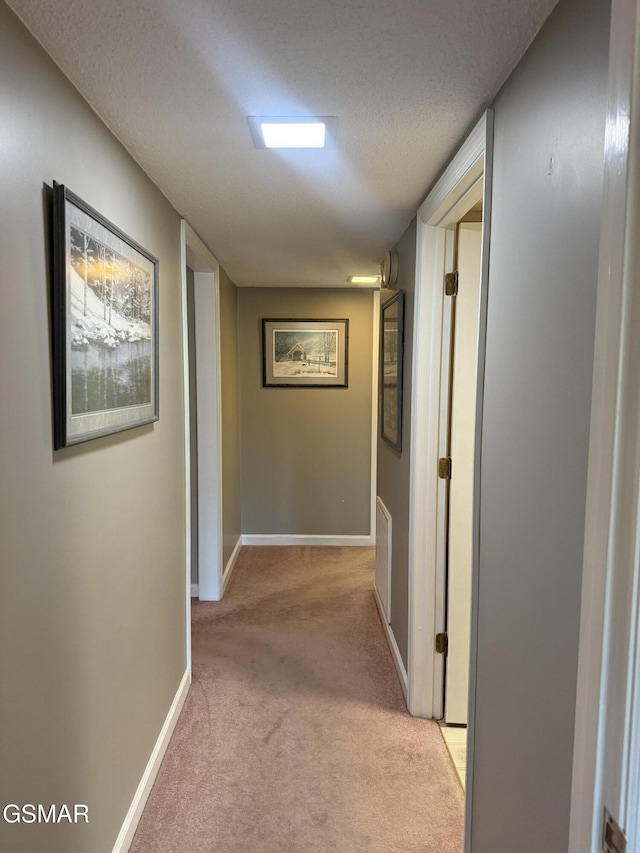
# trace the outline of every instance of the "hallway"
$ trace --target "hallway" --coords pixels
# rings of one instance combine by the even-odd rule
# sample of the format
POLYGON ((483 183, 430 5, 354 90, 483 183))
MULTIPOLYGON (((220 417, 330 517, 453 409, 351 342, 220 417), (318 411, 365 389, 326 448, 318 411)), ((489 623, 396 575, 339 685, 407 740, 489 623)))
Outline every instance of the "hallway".
POLYGON ((372 594, 374 549, 354 547, 249 547, 242 550, 224 601, 216 603, 193 602, 193 684, 131 848, 131 853, 248 853, 307 853, 394 853, 459 853, 462 849, 463 795, 436 723, 408 716, 372 594))

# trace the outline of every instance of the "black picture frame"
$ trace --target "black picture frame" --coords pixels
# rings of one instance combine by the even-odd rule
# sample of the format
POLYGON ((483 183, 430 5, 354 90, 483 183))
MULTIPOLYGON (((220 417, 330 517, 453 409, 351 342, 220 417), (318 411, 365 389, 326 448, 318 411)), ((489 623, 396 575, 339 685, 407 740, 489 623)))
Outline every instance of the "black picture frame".
POLYGON ((404 314, 404 298, 402 290, 398 290, 381 305, 380 344, 380 434, 382 439, 398 452, 402 451, 403 362, 404 314))
POLYGON ((63 185, 53 182, 52 295, 54 448, 58 449, 159 420, 158 331, 158 260, 130 237, 63 185))
POLYGON ((320 388, 348 388, 349 319, 296 319, 264 318, 262 322, 262 383, 265 388, 303 387, 320 388))

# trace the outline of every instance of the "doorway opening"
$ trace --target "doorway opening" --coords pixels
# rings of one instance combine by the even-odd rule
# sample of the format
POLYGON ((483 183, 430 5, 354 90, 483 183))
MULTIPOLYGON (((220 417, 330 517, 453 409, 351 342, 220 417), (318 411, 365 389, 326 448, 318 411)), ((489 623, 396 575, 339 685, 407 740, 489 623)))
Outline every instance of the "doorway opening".
POLYGON ((192 592, 202 600, 219 600, 222 595, 222 512, 221 409, 219 290, 219 264, 188 224, 183 220, 181 230, 182 330, 184 377, 186 513, 187 656, 190 669, 191 639, 191 620, 190 605, 192 592), (192 573, 192 562, 197 559, 197 572, 192 573))
MULTIPOLYGON (((457 472, 453 449, 455 426, 449 415, 449 397, 455 383, 451 381, 452 301, 446 292, 456 267, 456 235, 474 231, 458 224, 483 214, 473 240, 480 243, 480 272, 476 303, 469 316, 476 317, 475 371, 467 369, 467 380, 476 386, 472 405, 466 405, 466 442, 467 470, 471 469, 466 499, 467 529, 470 512, 471 541, 466 540, 467 562, 470 548, 471 564, 467 602, 460 610, 471 614, 462 633, 457 629, 451 643, 467 651, 467 662, 448 665, 450 681, 453 669, 463 673, 457 680, 467 683, 467 740, 465 849, 469 849, 471 819, 477 632, 477 575, 479 520, 480 451, 489 251, 493 144, 493 113, 488 110, 468 137, 418 211, 418 218, 412 398, 409 568, 408 705, 411 714, 440 720, 446 718, 445 703, 456 694, 447 682, 447 630, 455 618, 447 547, 449 526, 448 459, 454 480, 457 472)), ((464 707, 465 697, 456 701, 464 707)))
POLYGON ((439 544, 444 564, 444 629, 439 638, 437 650, 444 656, 442 733, 461 782, 465 787, 468 711, 468 692, 470 655, 475 426, 477 406, 478 349, 482 252, 482 197, 483 183, 476 188, 480 198, 453 227, 453 271, 447 274, 445 287, 444 324, 449 333, 443 335, 441 408, 443 413, 441 443, 443 464, 439 466, 439 486, 443 494, 441 501, 443 508, 442 540, 439 544))

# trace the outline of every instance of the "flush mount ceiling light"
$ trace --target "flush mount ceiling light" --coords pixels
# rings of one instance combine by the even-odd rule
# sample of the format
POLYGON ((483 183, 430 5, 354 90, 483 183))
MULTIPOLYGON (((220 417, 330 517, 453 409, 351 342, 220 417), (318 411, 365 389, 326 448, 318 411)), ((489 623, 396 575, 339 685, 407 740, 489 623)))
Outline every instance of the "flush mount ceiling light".
POLYGON ((264 117, 249 116, 248 121, 255 148, 279 148, 296 149, 309 148, 316 149, 332 147, 333 131, 336 121, 335 117, 264 117))
POLYGON ((354 275, 348 277, 347 281, 355 285, 375 285, 379 284, 381 279, 380 275, 354 275))
POLYGON ((318 122, 300 124, 296 123, 285 123, 263 122, 261 126, 266 148, 323 148, 325 144, 325 133, 326 129, 324 123, 318 122))

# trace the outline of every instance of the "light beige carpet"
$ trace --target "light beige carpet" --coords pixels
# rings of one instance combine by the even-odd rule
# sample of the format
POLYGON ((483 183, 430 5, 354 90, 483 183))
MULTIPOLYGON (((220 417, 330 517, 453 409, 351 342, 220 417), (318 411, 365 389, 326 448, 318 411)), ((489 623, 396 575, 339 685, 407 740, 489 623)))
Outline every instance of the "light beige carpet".
POLYGON ((463 831, 463 795, 436 723, 413 718, 408 714, 372 595, 374 551, 366 548, 292 547, 243 547, 223 602, 193 604, 193 684, 131 848, 131 853, 397 853, 461 853, 463 831))

